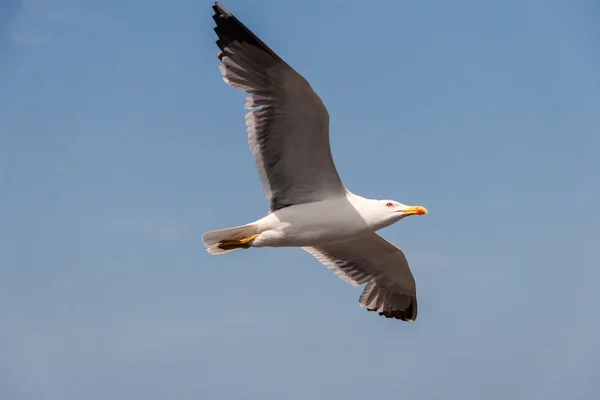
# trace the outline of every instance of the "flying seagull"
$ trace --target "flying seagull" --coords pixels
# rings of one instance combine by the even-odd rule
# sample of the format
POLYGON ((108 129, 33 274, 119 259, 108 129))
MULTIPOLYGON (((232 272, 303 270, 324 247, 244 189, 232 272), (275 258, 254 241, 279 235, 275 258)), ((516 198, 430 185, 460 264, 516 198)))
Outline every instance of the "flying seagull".
POLYGON ((352 193, 343 185, 333 161, 329 141, 329 116, 325 106, 306 80, 219 3, 213 5, 221 72, 226 83, 247 93, 246 109, 252 110, 245 116, 249 143, 264 191, 271 206, 267 216, 245 225, 208 232, 203 235, 203 241, 209 253, 218 254, 255 247, 301 247, 340 277, 353 286, 366 285, 359 299, 360 306, 386 317, 412 322, 417 318, 416 284, 405 256, 401 250, 378 235, 376 231, 392 224, 407 216, 427 214, 427 209, 421 206, 409 206, 396 201, 369 199, 352 193))

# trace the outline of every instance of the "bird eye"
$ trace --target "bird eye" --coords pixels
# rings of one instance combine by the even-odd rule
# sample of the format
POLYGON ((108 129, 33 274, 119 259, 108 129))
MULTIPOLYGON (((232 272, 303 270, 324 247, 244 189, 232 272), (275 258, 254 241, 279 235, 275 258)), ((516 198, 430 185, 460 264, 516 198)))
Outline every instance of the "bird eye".
POLYGON ((394 206, 393 203, 389 202, 386 204, 386 207, 393 207, 394 206))

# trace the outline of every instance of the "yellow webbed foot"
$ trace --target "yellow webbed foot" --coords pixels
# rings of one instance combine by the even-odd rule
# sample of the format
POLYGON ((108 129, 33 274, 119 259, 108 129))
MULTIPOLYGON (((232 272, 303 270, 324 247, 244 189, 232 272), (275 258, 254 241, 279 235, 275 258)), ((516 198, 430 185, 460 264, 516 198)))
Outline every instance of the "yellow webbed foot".
POLYGON ((260 235, 257 233, 248 237, 240 239, 228 240, 223 240, 218 243, 218 248, 225 250, 231 250, 235 249, 242 248, 246 249, 250 247, 250 242, 260 235))

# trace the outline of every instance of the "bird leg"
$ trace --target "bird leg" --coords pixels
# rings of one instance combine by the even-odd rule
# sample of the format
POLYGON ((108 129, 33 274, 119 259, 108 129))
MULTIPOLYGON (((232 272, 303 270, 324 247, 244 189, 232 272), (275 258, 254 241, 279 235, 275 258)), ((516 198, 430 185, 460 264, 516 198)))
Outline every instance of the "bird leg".
POLYGON ((250 242, 260 235, 257 233, 248 237, 239 239, 227 240, 221 240, 218 244, 218 248, 222 250, 231 250, 235 249, 242 248, 246 249, 250 247, 250 242))

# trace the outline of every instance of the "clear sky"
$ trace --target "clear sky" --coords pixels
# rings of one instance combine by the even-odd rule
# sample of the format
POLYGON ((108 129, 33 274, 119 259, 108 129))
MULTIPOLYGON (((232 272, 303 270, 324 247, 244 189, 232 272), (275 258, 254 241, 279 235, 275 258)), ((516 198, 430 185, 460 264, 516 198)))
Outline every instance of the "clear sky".
POLYGON ((244 95, 220 80, 210 1, 74 0, 0 0, 0 398, 4 400, 257 399, 591 399, 600 391, 600 274, 596 252, 600 235, 600 3, 592 0, 420 1, 226 0, 222 3, 310 81, 330 111, 332 151, 345 185, 356 194, 427 206, 429 215, 408 218, 382 231, 382 235, 405 250, 417 281, 420 315, 413 325, 383 318, 358 307, 359 290, 348 285, 300 249, 253 249, 217 257, 209 255, 200 241, 204 231, 247 223, 263 216, 268 209, 247 144, 244 122, 244 95))

